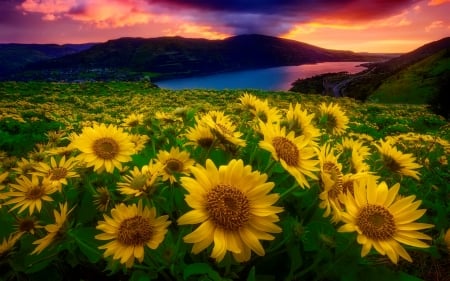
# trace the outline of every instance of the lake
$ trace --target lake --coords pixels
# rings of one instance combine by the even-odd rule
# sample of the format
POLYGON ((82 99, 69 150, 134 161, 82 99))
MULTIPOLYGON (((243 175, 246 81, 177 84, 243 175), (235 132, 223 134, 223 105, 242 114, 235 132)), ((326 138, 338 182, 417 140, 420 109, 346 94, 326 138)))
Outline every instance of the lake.
POLYGON ((214 89, 218 90, 229 89, 258 89, 263 90, 286 91, 290 89, 293 82, 300 78, 306 78, 325 73, 345 71, 349 73, 358 73, 366 68, 359 65, 365 62, 323 62, 325 63, 309 64, 294 66, 288 66, 230 72, 204 76, 198 76, 189 78, 175 79, 160 81, 155 83, 161 88, 176 90, 183 89, 214 89))

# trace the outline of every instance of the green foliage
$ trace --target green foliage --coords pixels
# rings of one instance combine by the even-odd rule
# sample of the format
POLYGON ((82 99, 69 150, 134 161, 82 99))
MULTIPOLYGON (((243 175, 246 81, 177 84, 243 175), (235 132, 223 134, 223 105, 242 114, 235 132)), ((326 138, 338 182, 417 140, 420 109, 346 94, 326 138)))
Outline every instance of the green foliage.
MULTIPOLYGON (((448 81, 450 69, 450 50, 445 50, 428 57, 402 70, 384 81, 370 97, 371 100, 375 100, 382 103, 399 103, 420 104, 427 104, 431 98, 446 90, 448 93, 448 88, 444 81, 448 81)), ((445 106, 444 99, 439 103, 445 106)), ((441 94, 441 100, 445 96, 441 94)))
MULTIPOLYGON (((62 192, 51 196, 53 201, 43 203, 42 212, 34 214, 43 226, 54 223, 54 212, 60 202, 69 202, 70 211, 64 230, 41 254, 30 255, 36 246, 33 242, 47 234, 45 228, 38 228, 34 233, 25 233, 7 255, 0 254, 1 280, 62 280, 132 280, 136 281, 159 280, 246 280, 250 281, 303 280, 323 281, 390 280, 411 281, 428 280, 434 265, 442 267, 449 256, 442 235, 450 227, 448 198, 450 177, 448 165, 443 164, 448 157, 449 126, 447 121, 431 112, 423 105, 363 103, 347 98, 336 99, 317 95, 306 95, 289 92, 251 91, 255 96, 282 110, 297 102, 315 116, 313 123, 320 128, 318 106, 322 102, 338 103, 351 121, 344 137, 361 137, 372 155, 366 159, 374 174, 380 175, 390 185, 401 182, 401 196, 415 195, 422 203, 421 207, 427 210, 421 221, 435 224, 427 233, 432 239, 430 249, 406 248, 413 257, 414 264, 402 261, 397 265, 391 265, 389 260, 372 250, 366 257, 361 257, 361 247, 356 240, 356 234, 337 232, 339 224, 332 223, 320 206, 321 182, 311 181, 311 189, 300 189, 295 180, 269 152, 258 148, 262 136, 252 128, 254 120, 238 104, 238 99, 246 91, 238 90, 213 91, 209 90, 194 90, 174 91, 155 89, 145 83, 114 82, 106 83, 21 83, 9 82, 0 84, 2 98, 0 108, 5 114, 0 117, 0 149, 5 152, 1 159, 0 176, 5 170, 11 174, 1 184, 0 194, 4 196, 19 175, 10 161, 17 157, 27 157, 39 142, 50 147, 48 132, 61 130, 67 133, 56 146, 65 147, 70 141, 70 133, 77 133, 94 122, 118 124, 131 113, 144 113, 144 123, 125 130, 131 133, 149 137, 144 146, 121 171, 116 170, 113 174, 97 173, 85 167, 78 167, 79 177, 69 179, 62 192), (143 198, 148 205, 155 206, 159 215, 168 215, 172 223, 164 240, 156 250, 146 249, 144 260, 127 269, 118 261, 104 255, 104 250, 98 247, 107 243, 94 238, 101 232, 96 226, 113 205, 122 202, 131 203, 137 200, 131 196, 125 196, 117 190, 117 185, 131 169, 147 165, 162 150, 168 150, 173 146, 188 151, 198 164, 204 165, 206 159, 211 159, 217 166, 228 163, 232 159, 242 159, 255 170, 267 174, 268 180, 275 183, 274 192, 281 195, 276 205, 284 208, 277 223, 282 229, 282 233, 274 233, 274 240, 261 240, 266 255, 260 256, 253 254, 249 262, 237 263, 229 252, 220 263, 210 258, 211 246, 197 254, 192 253, 192 245, 183 242, 183 237, 196 228, 177 225, 177 219, 191 209, 184 200, 186 192, 180 183, 158 182, 155 192, 143 198), (185 145, 187 129, 196 124, 196 117, 211 110, 221 110, 231 116, 248 145, 241 148, 193 148, 185 145), (382 171, 383 161, 373 144, 388 137, 398 137, 396 144, 401 152, 412 153, 420 165, 420 181, 407 177, 382 171), (104 212, 97 210, 98 190, 102 186, 110 192, 108 211, 104 212), (154 117, 158 111, 172 113, 168 119, 154 117), (179 110, 186 105, 187 110, 179 110)), ((26 216, 28 209, 20 214, 0 197, 0 243, 16 230, 17 220, 26 216)), ((319 141, 338 144, 343 138, 322 133, 319 141)), ((69 156, 75 156, 77 152, 69 151, 69 156)))

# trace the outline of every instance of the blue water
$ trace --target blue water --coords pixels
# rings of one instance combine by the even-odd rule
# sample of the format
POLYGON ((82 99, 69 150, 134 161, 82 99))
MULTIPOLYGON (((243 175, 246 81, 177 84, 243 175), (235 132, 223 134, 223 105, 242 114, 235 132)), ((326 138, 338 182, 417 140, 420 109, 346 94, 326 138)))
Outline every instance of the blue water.
POLYGON ((293 82, 300 78, 306 78, 325 73, 346 71, 350 73, 355 73, 366 69, 359 65, 365 62, 326 62, 322 63, 294 66, 290 66, 251 70, 231 72, 205 76, 199 76, 190 78, 176 79, 161 81, 155 83, 161 88, 177 90, 182 89, 214 89, 218 90, 229 89, 251 89, 287 91, 291 88, 293 82))

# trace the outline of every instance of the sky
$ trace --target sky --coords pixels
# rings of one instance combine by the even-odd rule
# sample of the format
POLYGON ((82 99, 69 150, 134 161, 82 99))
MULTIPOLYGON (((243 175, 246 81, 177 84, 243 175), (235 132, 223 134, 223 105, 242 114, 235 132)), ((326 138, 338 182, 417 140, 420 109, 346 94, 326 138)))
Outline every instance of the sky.
POLYGON ((0 0, 0 43, 54 43, 58 44, 75 43, 102 42, 123 37, 136 37, 149 38, 165 36, 180 36, 190 38, 222 39, 234 35, 257 33, 290 39, 330 49, 378 53, 401 53, 411 51, 429 42, 450 36, 450 0, 0 0))

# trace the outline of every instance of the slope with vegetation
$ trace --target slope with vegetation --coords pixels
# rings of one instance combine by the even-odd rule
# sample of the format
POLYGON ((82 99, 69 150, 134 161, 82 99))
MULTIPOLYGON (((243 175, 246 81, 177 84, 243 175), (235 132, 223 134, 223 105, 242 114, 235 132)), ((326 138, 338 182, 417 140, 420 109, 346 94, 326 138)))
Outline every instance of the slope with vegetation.
POLYGON ((0 44, 0 79, 3 76, 7 76, 12 73, 23 70, 26 65, 37 62, 61 57, 83 51, 95 45, 94 43, 78 44, 67 44, 63 45, 49 44, 0 44))
POLYGON ((330 50, 292 40, 256 34, 233 36, 222 40, 193 39, 180 37, 140 38, 122 38, 98 44, 87 50, 59 58, 37 62, 29 65, 22 71, 5 77, 10 80, 49 80, 56 81, 85 80, 89 79, 98 80, 138 80, 145 77, 157 80, 239 70, 280 66, 297 65, 308 63, 331 61, 374 61, 385 57, 374 54, 361 54, 348 51, 330 50))
POLYGON ((343 75, 342 73, 332 74, 326 74, 305 79, 299 79, 292 84, 291 91, 300 92, 306 90, 320 94, 324 92, 323 81, 332 81, 336 84, 339 83, 344 84, 340 87, 339 95, 354 98, 360 100, 368 100, 390 103, 404 103, 429 104, 436 112, 448 118, 450 110, 446 105, 449 104, 449 95, 445 94, 448 90, 448 83, 450 75, 450 37, 448 37, 425 45, 409 53, 391 59, 384 62, 366 64, 368 69, 359 73, 343 75))

